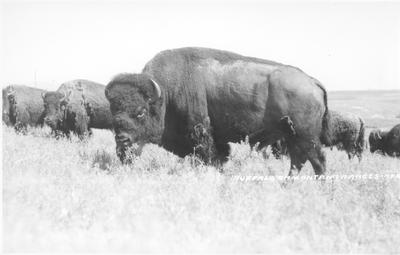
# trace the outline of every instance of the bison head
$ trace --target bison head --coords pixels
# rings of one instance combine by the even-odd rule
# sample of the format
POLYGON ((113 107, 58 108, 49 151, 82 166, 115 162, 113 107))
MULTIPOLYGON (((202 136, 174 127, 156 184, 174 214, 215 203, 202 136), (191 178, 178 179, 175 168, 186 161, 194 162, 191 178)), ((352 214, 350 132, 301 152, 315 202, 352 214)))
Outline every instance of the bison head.
POLYGON ((2 92, 2 111, 3 109, 2 118, 3 122, 7 125, 10 125, 9 114, 9 104, 8 95, 7 97, 8 92, 7 89, 3 89, 2 92))
POLYGON ((149 76, 145 74, 121 74, 113 78, 107 86, 104 94, 110 103, 110 108, 113 119, 113 125, 115 132, 115 138, 117 146, 117 153, 122 162, 126 162, 127 158, 127 151, 129 150, 135 155, 139 155, 145 143, 153 143, 160 144, 164 125, 162 103, 163 99, 161 89, 157 82, 149 76))
POLYGON ((382 136, 382 132, 379 130, 372 130, 369 136, 369 140, 370 152, 372 153, 380 149, 381 148, 381 144, 383 140, 382 136))
POLYGON ((42 96, 44 104, 44 122, 54 130, 58 129, 61 124, 65 118, 65 111, 69 102, 72 91, 70 91, 66 94, 58 92, 51 92, 43 93, 42 96))
POLYGON ((15 124, 17 119, 17 108, 16 93, 15 89, 11 86, 10 86, 7 92, 7 98, 9 110, 8 114, 9 120, 12 124, 15 124))

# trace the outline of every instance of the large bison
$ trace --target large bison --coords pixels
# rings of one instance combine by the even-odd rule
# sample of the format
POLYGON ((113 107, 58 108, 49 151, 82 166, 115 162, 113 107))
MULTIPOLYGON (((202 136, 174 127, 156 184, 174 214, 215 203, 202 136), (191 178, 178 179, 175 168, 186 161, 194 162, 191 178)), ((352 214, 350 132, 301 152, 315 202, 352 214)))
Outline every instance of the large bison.
POLYGON ((370 150, 373 154, 375 151, 379 151, 385 154, 392 156, 400 156, 400 124, 399 124, 395 126, 389 131, 374 130, 370 132, 369 139, 370 150))
POLYGON ((331 111, 329 124, 330 138, 330 142, 325 144, 327 146, 336 146, 338 149, 346 151, 350 160, 356 155, 361 161, 362 156, 365 146, 365 127, 364 122, 361 117, 355 115, 350 113, 342 113, 335 111, 331 111))
POLYGON ((68 82, 63 83, 56 92, 48 92, 42 95, 45 108, 45 115, 44 122, 48 125, 56 132, 62 131, 61 132, 68 136, 71 132, 78 135, 81 139, 91 134, 91 128, 108 129, 112 129, 112 122, 109 104, 104 95, 105 86, 88 80, 73 80, 68 82))
POLYGON ((321 150, 320 139, 325 140, 329 138, 325 136, 329 116, 327 106, 327 94, 323 86, 316 80, 297 68, 262 59, 242 56, 231 52, 202 48, 183 48, 161 52, 148 62, 140 74, 119 74, 110 81, 106 88, 105 94, 110 103, 117 146, 117 153, 122 161, 126 161, 128 149, 135 155, 139 154, 145 143, 156 143, 180 156, 184 156, 194 152, 208 162, 218 159, 225 159, 229 152, 228 142, 237 142, 249 136, 251 145, 259 142, 264 145, 270 144, 283 137, 288 142, 291 159, 291 175, 293 169, 299 169, 309 159, 317 175, 325 173, 325 156, 321 150))
POLYGON ((10 85, 2 90, 3 108, 2 118, 4 123, 7 125, 12 126, 18 131, 22 131, 26 130, 27 126, 37 126, 43 124, 43 109, 44 111, 43 103, 40 95, 46 91, 36 88, 26 86, 22 85, 10 85))

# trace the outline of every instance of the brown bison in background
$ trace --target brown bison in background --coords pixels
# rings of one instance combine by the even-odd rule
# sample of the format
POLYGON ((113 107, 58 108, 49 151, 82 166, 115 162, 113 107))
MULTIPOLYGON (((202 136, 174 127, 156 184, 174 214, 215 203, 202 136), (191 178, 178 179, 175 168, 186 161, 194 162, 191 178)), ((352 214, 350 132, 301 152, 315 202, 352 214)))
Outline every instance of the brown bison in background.
POLYGON ((91 134, 91 128, 108 129, 112 128, 111 114, 109 108, 109 104, 104 95, 105 86, 88 80, 73 80, 68 82, 63 83, 56 92, 48 92, 43 95, 43 100, 45 107, 45 115, 44 122, 52 128, 56 133, 60 131, 68 137, 71 132, 78 135, 81 138, 91 134))
POLYGON ((369 139, 370 150, 373 154, 375 151, 379 151, 385 155, 386 154, 390 156, 400 156, 400 124, 398 124, 388 131, 374 130, 370 132, 369 139))
MULTIPOLYGON (((329 142, 324 142, 323 144, 332 148, 334 146, 340 150, 344 150, 347 154, 349 159, 352 159, 356 155, 360 161, 362 158, 362 154, 366 146, 365 143, 365 127, 364 122, 361 117, 355 115, 350 113, 342 113, 335 111, 330 111, 329 130, 329 134, 330 138, 329 142)), ((278 160, 283 155, 287 155, 287 145, 284 139, 281 139, 271 145, 273 154, 278 160)))
POLYGON ((356 156, 361 160, 362 156, 365 146, 365 127, 364 122, 361 117, 355 115, 350 113, 342 113, 335 111, 330 111, 330 118, 329 127, 330 135, 330 142, 323 145, 330 146, 336 146, 340 150, 344 150, 348 154, 348 158, 351 159, 356 156))
POLYGON ((27 126, 37 126, 43 124, 43 111, 44 109, 41 94, 45 92, 44 90, 36 88, 26 86, 22 85, 10 85, 2 90, 3 110, 2 117, 3 121, 6 125, 15 127, 16 131, 26 131, 27 126))
POLYGON ((297 68, 266 60, 242 56, 231 52, 202 48, 183 48, 161 52, 147 63, 141 74, 120 74, 110 81, 106 88, 106 96, 110 103, 117 146, 117 153, 122 161, 126 161, 127 151, 132 151, 134 155, 139 153, 146 142, 158 144, 180 156, 184 156, 194 152, 208 162, 218 159, 225 160, 229 152, 228 142, 238 142, 248 136, 252 145, 258 142, 264 145, 271 144, 283 137, 287 141, 291 160, 291 170, 300 169, 307 160, 311 162, 316 174, 323 174, 325 170, 325 156, 321 150, 320 138, 326 140, 328 115, 326 91, 320 83, 297 68), (134 142, 139 146, 134 149, 134 142))

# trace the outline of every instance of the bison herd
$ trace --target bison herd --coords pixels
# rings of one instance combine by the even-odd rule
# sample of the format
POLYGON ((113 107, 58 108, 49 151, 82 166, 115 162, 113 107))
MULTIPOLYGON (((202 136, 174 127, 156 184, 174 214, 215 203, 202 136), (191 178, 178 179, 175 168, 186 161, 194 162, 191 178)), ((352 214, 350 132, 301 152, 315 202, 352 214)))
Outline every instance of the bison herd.
MULTIPOLYGON (((162 51, 147 63, 141 73, 124 73, 116 75, 106 86, 87 80, 74 80, 61 84, 57 91, 46 91, 25 86, 13 85, 3 89, 3 122, 15 128, 19 132, 24 132, 27 126, 49 125, 55 136, 75 134, 82 139, 90 136, 92 128, 111 129, 115 133, 116 151, 122 162, 129 162, 132 156, 139 155, 145 143, 157 144, 181 157, 194 153, 207 163, 223 162, 229 154, 228 142, 238 142, 248 136, 250 145, 259 144, 259 148, 271 145, 273 153, 278 157, 282 154, 287 154, 291 160, 290 176, 296 171, 300 171, 305 161, 310 161, 317 175, 325 174, 325 155, 321 148, 334 146, 345 151, 350 159, 357 155, 360 161, 365 147, 365 122, 358 116, 338 112, 328 109, 327 92, 321 83, 298 68, 262 59, 242 56, 231 52, 204 48, 182 48, 162 51)), ((371 152, 379 151, 384 154, 400 157, 400 123, 387 132, 377 130, 370 132, 369 143, 371 152)))

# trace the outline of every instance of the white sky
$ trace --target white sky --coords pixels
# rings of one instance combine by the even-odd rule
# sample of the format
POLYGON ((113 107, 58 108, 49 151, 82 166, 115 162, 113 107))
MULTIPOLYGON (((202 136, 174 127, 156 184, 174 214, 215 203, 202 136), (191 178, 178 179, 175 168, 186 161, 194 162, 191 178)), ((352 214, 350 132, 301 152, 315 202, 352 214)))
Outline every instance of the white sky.
POLYGON ((281 3, 254 1, 197 1, 165 2, 147 1, 136 2, 120 1, 85 2, 69 1, 43 2, 10 0, 2 3, 1 13, 2 87, 15 82, 34 86, 36 72, 36 86, 54 90, 64 81, 79 78, 89 79, 106 84, 113 75, 122 72, 140 72, 146 62, 161 50, 187 46, 202 46, 233 51, 240 54, 268 59, 297 66, 318 79, 330 90, 400 89, 400 3, 392 2, 343 2, 325 1, 321 3, 281 3))

